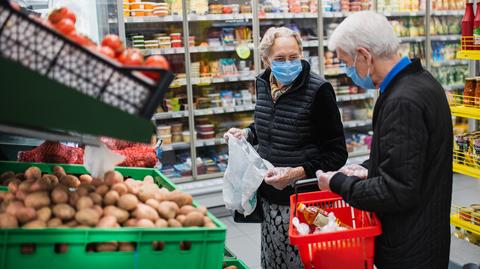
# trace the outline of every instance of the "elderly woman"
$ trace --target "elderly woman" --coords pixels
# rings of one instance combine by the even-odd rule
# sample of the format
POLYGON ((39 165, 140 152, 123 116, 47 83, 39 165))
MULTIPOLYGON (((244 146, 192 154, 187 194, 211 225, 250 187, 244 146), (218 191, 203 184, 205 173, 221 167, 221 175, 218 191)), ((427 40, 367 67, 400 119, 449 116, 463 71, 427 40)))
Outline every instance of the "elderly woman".
MULTIPOLYGON (((259 47, 263 62, 267 68, 256 80, 256 89, 257 101, 254 117, 254 122, 250 127, 242 130, 233 128, 227 132, 238 138, 244 137, 253 145, 257 145, 259 155, 273 164, 276 168, 268 173, 258 192, 265 219, 261 225, 262 235, 261 243, 262 251, 262 268, 301 268, 302 264, 296 249, 289 245, 288 235, 289 215, 289 197, 295 192, 291 186, 297 180, 315 177, 315 171, 320 170, 328 171, 340 169, 346 163, 347 155, 343 129, 334 91, 330 83, 310 71, 310 64, 302 58, 302 42, 299 34, 285 27, 270 28, 265 34, 259 47)), ((303 191, 319 190, 317 188, 311 188, 303 191)))

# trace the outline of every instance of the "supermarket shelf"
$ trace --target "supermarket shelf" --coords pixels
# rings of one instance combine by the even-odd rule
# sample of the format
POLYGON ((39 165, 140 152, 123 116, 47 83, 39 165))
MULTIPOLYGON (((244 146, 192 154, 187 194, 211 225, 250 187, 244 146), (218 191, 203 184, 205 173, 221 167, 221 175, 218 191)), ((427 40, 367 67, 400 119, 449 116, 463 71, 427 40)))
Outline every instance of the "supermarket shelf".
POLYGON ((343 18, 348 16, 353 13, 351 12, 323 12, 323 17, 326 18, 343 18))
POLYGON ((370 93, 363 93, 361 94, 356 94, 338 95, 337 98, 337 102, 351 101, 356 100, 362 100, 374 98, 374 94, 370 93))
POLYGON ((201 180, 210 179, 214 179, 223 178, 224 174, 223 172, 217 172, 219 173, 202 174, 198 175, 197 178, 197 179, 201 180))
POLYGON ((475 167, 465 165, 454 162, 453 165, 453 171, 457 173, 480 179, 480 169, 475 167))
POLYGON ((456 227, 463 229, 472 233, 478 236, 480 236, 480 226, 467 221, 463 220, 460 218, 460 214, 452 214, 450 217, 450 223, 456 227))
POLYGON ((159 120, 172 119, 188 117, 188 111, 176 111, 174 112, 163 112, 157 113, 153 115, 152 120, 159 120))
MULTIPOLYGON (((222 52, 235 51, 237 46, 235 45, 230 45, 232 46, 225 45, 227 46, 197 46, 189 48, 190 53, 214 52, 222 52)), ((181 47, 182 48, 171 48, 149 49, 143 49, 142 52, 145 55, 155 55, 159 54, 163 55, 176 54, 181 54, 185 53, 185 48, 181 47)), ((253 50, 253 43, 248 43, 248 47, 253 50)))
POLYGON ((480 108, 468 107, 466 107, 462 105, 463 106, 450 106, 451 112, 453 116, 468 118, 480 120, 480 108))
MULTIPOLYGON (((226 144, 226 143, 225 139, 221 138, 214 138, 212 139, 197 139, 196 144, 196 148, 205 147, 218 145, 222 145, 226 144)), ((173 143, 165 145, 162 145, 162 150, 165 151, 170 151, 188 149, 190 148, 190 143, 180 142, 176 143, 173 143)))
MULTIPOLYGON (((217 83, 223 83, 243 81, 253 81, 255 80, 255 76, 253 72, 252 71, 249 75, 243 76, 239 74, 237 75, 232 75, 219 78, 206 77, 196 78, 191 78, 192 83, 193 85, 204 86, 217 83)), ((172 88, 176 88, 187 85, 185 80, 180 80, 176 79, 171 83, 170 87, 172 88)))
POLYGON ((319 45, 319 41, 317 40, 309 40, 307 41, 302 41, 302 45, 304 48, 307 47, 318 47, 319 45))
MULTIPOLYGON (((252 14, 212 14, 204 15, 188 14, 188 21, 218 21, 241 20, 248 20, 252 18, 252 14)), ((147 23, 170 22, 182 22, 182 16, 176 15, 171 15, 169 16, 165 16, 161 17, 157 16, 132 17, 125 17, 125 23, 147 23)))
POLYGON ((370 126, 371 124, 371 120, 369 119, 367 120, 359 120, 349 121, 343 122, 344 128, 348 128, 363 127, 370 126))
POLYGON ((433 35, 435 36, 431 36, 431 40, 434 41, 459 41, 461 39, 461 35, 433 35))
POLYGON ((464 65, 468 65, 468 61, 466 60, 447 60, 443 62, 434 62, 432 63, 432 67, 440 67, 451 66, 464 65))
POLYGON ((443 85, 443 88, 446 90, 457 90, 464 89, 464 84, 459 84, 457 85, 443 85))
POLYGON ((480 50, 461 50, 457 52, 457 57, 458 59, 475 60, 480 60, 480 50))
POLYGON ((335 76, 344 75, 346 71, 341 68, 326 68, 325 71, 324 75, 327 76, 335 76))
MULTIPOLYGON (((231 107, 208 108, 206 109, 195 109, 194 115, 196 116, 212 115, 221 114, 239 112, 253 111, 255 108, 255 104, 251 104, 249 105, 242 105, 231 107)), ((188 111, 178 111, 176 112, 167 112, 157 113, 153 116, 152 120, 162 120, 179 118, 188 117, 188 111)))
POLYGON ((387 17, 414 17, 425 16, 425 12, 423 11, 410 12, 410 11, 403 11, 401 12, 381 12, 387 17))
POLYGON ((318 15, 317 13, 267 13, 265 14, 261 14, 259 15, 260 19, 284 19, 303 18, 311 18, 315 19, 319 16, 318 15))
POLYGON ((405 43, 411 43, 415 42, 418 43, 423 42, 427 39, 426 38, 425 36, 419 36, 417 37, 400 37, 400 42, 405 43))
POLYGON ((464 14, 464 10, 448 10, 444 11, 432 11, 431 15, 432 14, 434 16, 463 16, 464 14))

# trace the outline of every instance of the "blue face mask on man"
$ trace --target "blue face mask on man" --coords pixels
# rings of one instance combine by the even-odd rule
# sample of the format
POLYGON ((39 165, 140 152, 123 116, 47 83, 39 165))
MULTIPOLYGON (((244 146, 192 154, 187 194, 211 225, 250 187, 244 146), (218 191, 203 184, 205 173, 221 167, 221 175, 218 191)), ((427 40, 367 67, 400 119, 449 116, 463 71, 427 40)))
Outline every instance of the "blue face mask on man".
POLYGON ((276 80, 283 85, 290 85, 298 76, 301 72, 303 68, 300 58, 296 60, 288 61, 272 61, 271 68, 273 74, 276 80))
POLYGON ((355 66, 358 54, 358 53, 356 54, 354 62, 352 66, 347 66, 346 68, 346 72, 347 76, 351 78, 353 82, 353 83, 362 88, 367 89, 376 89, 376 88, 371 78, 370 73, 370 67, 368 70, 367 76, 363 77, 360 76, 357 71, 355 66))

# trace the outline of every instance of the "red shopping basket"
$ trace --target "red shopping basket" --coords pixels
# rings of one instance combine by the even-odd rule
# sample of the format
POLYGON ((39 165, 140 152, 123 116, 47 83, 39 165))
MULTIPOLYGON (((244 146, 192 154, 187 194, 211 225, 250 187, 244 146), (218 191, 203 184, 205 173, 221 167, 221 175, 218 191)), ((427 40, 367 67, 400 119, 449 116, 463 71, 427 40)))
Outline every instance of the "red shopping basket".
MULTIPOLYGON (((296 199, 296 195, 292 195, 290 199, 290 218, 289 237, 291 245, 297 246, 303 263, 306 269, 312 268, 319 269, 372 269, 374 262, 374 237, 381 234, 381 225, 376 215, 350 207, 340 196, 331 192, 321 191, 319 192, 300 193, 296 199), (307 235, 300 235, 292 224, 292 220, 296 212, 297 204, 300 202, 308 206, 315 206, 320 207, 329 212, 333 212, 339 220, 353 228, 350 230, 307 235)), ((305 222, 303 214, 296 214, 301 222, 305 222)))

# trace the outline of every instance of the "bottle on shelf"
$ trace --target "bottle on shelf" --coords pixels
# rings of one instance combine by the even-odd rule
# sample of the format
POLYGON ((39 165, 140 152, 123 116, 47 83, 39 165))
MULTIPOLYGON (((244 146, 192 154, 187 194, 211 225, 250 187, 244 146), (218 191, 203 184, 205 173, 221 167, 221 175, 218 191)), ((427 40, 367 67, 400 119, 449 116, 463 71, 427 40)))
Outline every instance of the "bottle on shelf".
MULTIPOLYGON (((328 217, 329 213, 322 209, 318 207, 314 206, 308 206, 308 207, 304 204, 303 203, 299 203, 298 207, 297 205, 297 210, 301 213, 303 213, 305 220, 309 225, 313 225, 321 228, 327 225, 329 221, 328 217)), ((346 229, 351 229, 351 227, 341 222, 340 222, 337 217, 336 222, 340 227, 348 228, 346 229)))
POLYGON ((466 2, 466 7, 464 16, 462 20, 462 49, 465 50, 471 50, 473 46, 472 47, 473 43, 471 39, 473 35, 474 22, 475 18, 473 8, 473 2, 472 0, 468 0, 468 2, 466 2))
POLYGON ((477 49, 477 46, 480 46, 480 2, 477 3, 476 15, 474 19, 474 28, 473 32, 475 49, 477 49))

